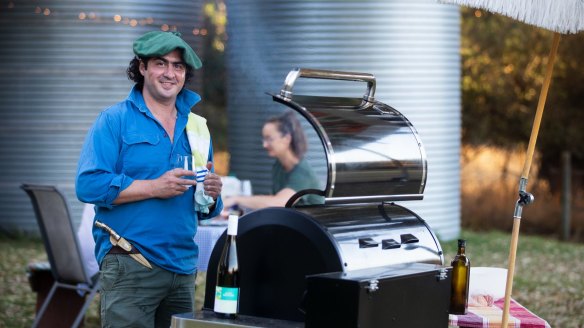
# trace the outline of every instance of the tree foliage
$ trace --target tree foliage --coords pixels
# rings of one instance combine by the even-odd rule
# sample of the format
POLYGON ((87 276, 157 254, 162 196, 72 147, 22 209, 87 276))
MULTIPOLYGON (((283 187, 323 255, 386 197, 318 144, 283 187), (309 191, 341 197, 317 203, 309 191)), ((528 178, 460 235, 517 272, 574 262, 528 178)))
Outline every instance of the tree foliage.
MULTIPOLYGON (((476 9, 464 8, 462 12, 462 45, 463 143, 475 145, 493 145, 505 148, 527 147, 552 42, 553 33, 503 16, 476 9)), ((571 151, 574 166, 584 165, 584 131, 581 127, 584 122, 584 66, 581 61, 584 56, 584 33, 573 35, 563 35, 561 40, 536 148, 541 155, 540 172, 543 178, 551 178, 552 172, 560 166, 561 151, 571 151)))
POLYGON ((215 151, 223 151, 227 149, 227 122, 226 109, 225 84, 227 76, 225 58, 225 44, 227 40, 226 27, 227 20, 226 13, 226 6, 224 1, 209 1, 205 3, 203 10, 204 16, 203 28, 200 30, 203 37, 204 47, 205 51, 203 55, 203 92, 202 96, 203 100, 201 104, 202 114, 207 120, 209 128, 213 137, 215 151))

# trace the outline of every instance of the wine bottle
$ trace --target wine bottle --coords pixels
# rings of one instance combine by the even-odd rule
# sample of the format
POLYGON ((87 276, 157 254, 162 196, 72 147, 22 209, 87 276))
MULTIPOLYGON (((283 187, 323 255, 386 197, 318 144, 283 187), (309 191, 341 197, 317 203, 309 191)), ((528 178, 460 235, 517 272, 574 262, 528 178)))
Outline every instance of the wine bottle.
POLYGON ((458 239, 458 251, 451 263, 452 269, 451 299, 450 304, 450 314, 466 314, 468 305, 469 286, 470 268, 471 267, 470 260, 465 253, 466 241, 462 239, 458 239))
POLYGON ((244 213, 243 209, 240 208, 238 204, 234 204, 234 205, 230 207, 228 211, 229 211, 229 215, 233 215, 242 216, 244 213))
POLYGON ((239 307, 239 290, 240 292, 239 270, 236 240, 239 216, 235 215, 230 215, 228 221, 227 238, 222 251, 217 270, 217 275, 215 296, 214 311, 218 316, 226 318, 236 318, 239 307))

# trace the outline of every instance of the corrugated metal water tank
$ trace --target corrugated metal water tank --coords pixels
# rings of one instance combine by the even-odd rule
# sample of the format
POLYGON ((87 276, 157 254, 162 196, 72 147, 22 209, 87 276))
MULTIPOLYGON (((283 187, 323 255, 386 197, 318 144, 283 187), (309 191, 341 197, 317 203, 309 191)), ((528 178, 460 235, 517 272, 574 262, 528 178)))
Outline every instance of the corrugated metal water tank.
MULTIPOLYGON (((407 117, 418 131, 427 153, 428 167, 428 178, 423 200, 407 202, 406 206, 424 218, 442 239, 456 238, 460 231, 460 190, 459 165, 461 116, 460 91, 460 43, 459 12, 458 7, 438 4, 431 0, 400 1, 392 0, 315 1, 275 0, 227 0, 228 20, 228 99, 230 170, 240 178, 251 179, 254 193, 271 193, 271 158, 267 157, 261 143, 261 128, 265 119, 282 111, 285 107, 274 102, 265 92, 277 93, 289 71, 295 67, 367 73, 374 74, 377 80, 377 90, 375 98, 395 108, 407 117)), ((311 81, 307 80, 295 85, 295 94, 358 97, 362 96, 366 86, 354 83, 311 81)), ((326 162, 319 138, 313 131, 307 130, 310 141, 308 158, 320 177, 326 174, 326 162)))
MULTIPOLYGON (((24 182, 32 183, 55 184, 64 191, 72 208, 74 221, 80 221, 82 205, 74 194, 74 181, 79 152, 87 131, 99 112, 118 101, 125 99, 133 83, 127 79, 125 70, 133 56, 132 43, 139 35, 152 30, 177 30, 197 50, 203 42, 192 32, 201 25, 202 1, 189 0, 161 1, 145 0, 73 1, 21 0, 1 2, 0 19, 0 231, 37 233, 38 229, 30 201, 19 185, 24 182)), ((196 79, 190 87, 198 92, 200 83, 196 79)))

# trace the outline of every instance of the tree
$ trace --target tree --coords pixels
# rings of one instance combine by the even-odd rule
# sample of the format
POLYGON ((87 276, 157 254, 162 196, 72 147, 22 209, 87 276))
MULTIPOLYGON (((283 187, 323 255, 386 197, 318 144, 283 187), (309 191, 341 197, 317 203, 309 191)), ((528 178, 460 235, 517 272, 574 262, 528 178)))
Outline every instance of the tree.
MULTIPOLYGON (((526 148, 531 130, 552 38, 552 32, 525 24, 513 19, 479 10, 468 8, 462 8, 462 46, 463 142, 474 145, 487 144, 510 149, 518 147, 526 148)), ((536 149, 541 153, 540 177, 550 179, 554 170, 560 167, 561 151, 568 150, 572 152, 575 166, 584 164, 584 129, 579 128, 584 118, 584 69, 581 58, 584 58, 584 35, 563 36, 560 47, 536 149)))
POLYGON ((205 52, 203 56, 204 67, 203 68, 203 90, 202 115, 207 118, 209 128, 213 136, 213 142, 216 151, 227 150, 227 123, 226 108, 225 83, 227 74, 225 63, 225 44, 227 39, 226 30, 226 6, 223 0, 205 2, 204 9, 204 20, 203 27, 200 32, 203 38, 205 52))

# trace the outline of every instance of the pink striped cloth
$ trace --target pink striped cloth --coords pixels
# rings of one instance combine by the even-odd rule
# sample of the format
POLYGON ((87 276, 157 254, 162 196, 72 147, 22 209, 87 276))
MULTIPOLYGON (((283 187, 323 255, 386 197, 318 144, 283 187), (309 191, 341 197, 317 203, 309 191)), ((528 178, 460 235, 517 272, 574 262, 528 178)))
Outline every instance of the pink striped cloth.
MULTIPOLYGON (((492 306, 478 307, 469 307, 466 315, 449 315, 449 325, 453 326, 474 328, 489 327, 501 327, 502 323, 502 317, 504 305, 504 297, 495 301, 492 306)), ((550 325, 543 319, 537 316, 511 298, 510 305, 508 327, 535 328, 550 328, 550 325)))

